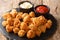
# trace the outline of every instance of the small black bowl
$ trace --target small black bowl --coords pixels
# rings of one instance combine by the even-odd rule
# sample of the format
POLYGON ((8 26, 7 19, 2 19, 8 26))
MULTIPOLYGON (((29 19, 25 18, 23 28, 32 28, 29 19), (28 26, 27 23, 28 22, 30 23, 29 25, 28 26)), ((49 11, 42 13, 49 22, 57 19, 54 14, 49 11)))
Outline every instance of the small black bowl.
POLYGON ((21 12, 28 13, 32 11, 34 11, 34 4, 33 4, 29 1, 23 1, 19 3, 19 7, 21 12), (28 3, 32 4, 32 7, 28 9, 21 8, 20 5, 25 2, 29 2, 28 3))
POLYGON ((37 16, 38 15, 45 15, 49 13, 50 12, 50 8, 48 6, 44 5, 39 5, 35 7, 34 10, 37 16), (37 12, 36 9, 36 8, 40 6, 43 6, 47 8, 48 8, 48 12, 44 13, 37 12))

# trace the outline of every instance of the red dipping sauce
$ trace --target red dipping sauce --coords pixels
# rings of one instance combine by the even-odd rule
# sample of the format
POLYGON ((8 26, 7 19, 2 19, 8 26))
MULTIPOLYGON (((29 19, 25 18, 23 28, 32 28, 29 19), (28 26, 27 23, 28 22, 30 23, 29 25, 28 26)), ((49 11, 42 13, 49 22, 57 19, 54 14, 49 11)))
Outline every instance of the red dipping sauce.
POLYGON ((36 12, 38 12, 42 14, 44 14, 48 12, 49 11, 47 7, 43 6, 39 6, 36 8, 36 12))

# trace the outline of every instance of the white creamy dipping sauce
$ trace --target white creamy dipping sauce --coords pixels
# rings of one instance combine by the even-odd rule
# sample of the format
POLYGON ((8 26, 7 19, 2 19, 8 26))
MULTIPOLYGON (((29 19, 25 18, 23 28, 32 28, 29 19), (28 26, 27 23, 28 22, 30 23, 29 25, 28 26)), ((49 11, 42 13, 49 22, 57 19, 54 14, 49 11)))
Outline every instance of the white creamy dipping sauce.
POLYGON ((28 2, 25 2, 21 4, 20 5, 21 8, 28 9, 32 7, 32 4, 28 2))

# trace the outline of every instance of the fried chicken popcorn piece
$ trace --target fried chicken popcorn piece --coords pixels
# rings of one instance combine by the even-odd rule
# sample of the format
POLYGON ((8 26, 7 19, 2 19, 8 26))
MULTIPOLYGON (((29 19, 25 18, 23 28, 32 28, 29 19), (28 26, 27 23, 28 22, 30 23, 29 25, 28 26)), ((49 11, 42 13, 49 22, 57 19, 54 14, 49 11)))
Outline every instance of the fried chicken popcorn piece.
POLYGON ((40 22, 38 18, 33 18, 32 21, 33 23, 36 27, 40 25, 40 22))
POLYGON ((19 28, 13 28, 13 31, 15 34, 19 32, 19 28))
POLYGON ((16 17, 16 18, 21 19, 22 17, 22 16, 18 14, 16 17))
POLYGON ((36 35, 39 36, 40 36, 42 32, 41 31, 40 29, 37 29, 35 32, 36 35))
POLYGON ((14 27, 19 27, 21 23, 19 19, 17 18, 15 18, 14 21, 14 27))
POLYGON ((11 18, 12 17, 10 13, 8 12, 4 14, 3 13, 3 17, 2 15, 3 19, 7 20, 7 18, 11 18))
POLYGON ((46 24, 45 23, 46 28, 50 28, 52 24, 52 21, 50 20, 48 20, 46 24))
POLYGON ((13 26, 7 25, 6 28, 6 30, 8 33, 13 31, 13 26))
POLYGON ((38 26, 36 31, 35 32, 36 36, 40 36, 42 32, 40 26, 38 26))
POLYGON ((22 16, 22 18, 23 18, 28 15, 28 13, 24 13, 22 16))
POLYGON ((3 21, 2 23, 3 27, 6 27, 7 23, 8 25, 7 21, 3 21))
POLYGON ((40 26, 39 25, 39 29, 41 30, 41 32, 45 33, 46 29, 46 26, 44 25, 40 26))
POLYGON ((22 19, 23 12, 19 12, 16 17, 16 18, 21 19, 22 19))
POLYGON ((10 13, 14 19, 16 17, 17 13, 16 9, 12 9, 12 11, 10 13))
POLYGON ((46 20, 44 16, 39 16, 38 19, 39 19, 41 24, 45 24, 47 22, 47 18, 46 20))
POLYGON ((22 21, 20 28, 22 30, 28 30, 28 28, 27 23, 23 22, 22 21))
POLYGON ((18 35, 19 37, 23 37, 24 36, 26 32, 23 30, 19 30, 18 35))
POLYGON ((29 25, 29 29, 34 30, 34 31, 38 29, 37 28, 35 25, 31 24, 29 25))
POLYGON ((29 13, 30 17, 35 17, 35 13, 33 12, 31 12, 29 13))
POLYGON ((33 30, 29 30, 27 33, 27 38, 34 38, 35 36, 35 32, 33 30))
POLYGON ((12 26, 14 22, 15 21, 11 18, 8 18, 7 20, 8 24, 12 26))
POLYGON ((23 21, 27 23, 31 21, 29 14, 28 16, 25 16, 23 20, 23 21))

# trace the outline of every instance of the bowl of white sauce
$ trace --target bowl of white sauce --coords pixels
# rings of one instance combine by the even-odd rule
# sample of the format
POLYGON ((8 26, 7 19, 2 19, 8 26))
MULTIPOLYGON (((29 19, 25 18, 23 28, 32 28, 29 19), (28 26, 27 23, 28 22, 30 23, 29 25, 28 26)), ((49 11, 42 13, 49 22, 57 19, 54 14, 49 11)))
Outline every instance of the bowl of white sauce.
POLYGON ((29 1, 23 1, 19 3, 19 7, 21 12, 24 12, 29 13, 29 12, 34 10, 34 4, 33 4, 29 1))

